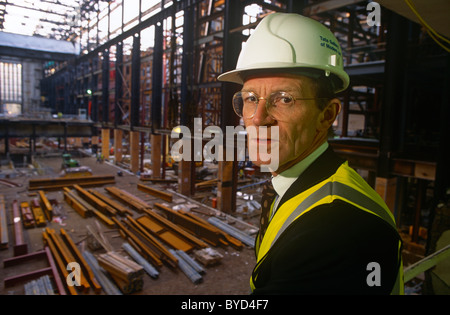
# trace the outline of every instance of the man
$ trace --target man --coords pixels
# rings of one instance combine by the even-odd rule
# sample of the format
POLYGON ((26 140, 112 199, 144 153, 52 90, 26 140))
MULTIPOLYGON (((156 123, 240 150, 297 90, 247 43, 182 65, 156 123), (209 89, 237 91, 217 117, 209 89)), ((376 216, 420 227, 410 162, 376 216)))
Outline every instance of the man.
MULTIPOLYGON (((334 94, 347 89, 350 79, 343 69, 342 53, 337 40, 329 30, 317 21, 295 14, 273 13, 263 19, 243 47, 235 70, 222 74, 218 80, 243 84, 242 90, 234 95, 233 102, 234 111, 243 119, 246 126, 256 128, 255 136, 248 139, 249 147, 271 151, 275 147, 278 151, 278 167, 272 170, 272 182, 276 195, 267 214, 267 220, 262 212, 262 225, 269 220, 268 226, 262 226, 256 243, 257 262, 250 281, 253 294, 403 294, 401 251, 401 242, 392 214, 382 199, 347 163, 333 152, 327 141, 329 131, 342 106, 334 94), (262 132, 263 128, 278 127, 278 133, 262 132)), ((269 163, 258 155, 253 162, 260 166, 269 163)))

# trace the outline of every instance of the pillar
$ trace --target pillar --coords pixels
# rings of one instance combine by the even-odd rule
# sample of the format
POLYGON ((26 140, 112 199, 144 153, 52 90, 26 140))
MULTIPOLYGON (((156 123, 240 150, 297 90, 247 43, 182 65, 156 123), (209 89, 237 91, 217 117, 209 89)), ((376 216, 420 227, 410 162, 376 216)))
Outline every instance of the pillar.
POLYGON ((130 168, 133 173, 137 173, 139 170, 139 164, 140 148, 139 144, 140 140, 140 135, 138 131, 130 131, 130 168))
POLYGON ((102 147, 101 154, 103 155, 104 159, 109 159, 110 140, 110 130, 108 129, 102 129, 101 131, 102 147))
POLYGON ((122 149, 123 131, 120 129, 114 129, 114 153, 115 163, 117 163, 122 162, 123 154, 122 149))
MULTIPOLYGON (((231 32, 233 29, 242 25, 242 16, 244 8, 240 1, 225 0, 225 17, 223 47, 225 47, 223 55, 223 72, 235 69, 242 45, 242 38, 240 32, 231 32)), ((237 175, 237 160, 229 161, 219 162, 218 183, 218 201, 217 205, 220 210, 227 212, 234 212, 236 209, 237 175)), ((239 123, 239 117, 232 111, 232 101, 233 95, 240 89, 239 85, 227 82, 222 83, 221 114, 221 129, 225 131, 227 126, 237 126, 239 123)), ((226 148, 224 153, 228 150, 233 150, 235 154, 236 146, 232 148, 226 148)))
POLYGON ((161 178, 161 144, 162 136, 159 134, 151 134, 151 157, 152 177, 155 178, 161 178))
POLYGON ((397 180, 396 176, 392 178, 387 178, 377 177, 375 183, 375 189, 377 193, 381 196, 393 214, 394 214, 396 203, 397 180))
POLYGON ((220 161, 218 164, 218 177, 219 179, 217 188, 217 203, 218 209, 224 212, 231 213, 235 211, 235 205, 236 201, 234 185, 235 175, 235 161, 220 161))
POLYGON ((178 164, 178 188, 180 193, 186 196, 191 196, 194 192, 192 178, 193 172, 195 172, 195 162, 191 161, 189 161, 181 160, 178 164))

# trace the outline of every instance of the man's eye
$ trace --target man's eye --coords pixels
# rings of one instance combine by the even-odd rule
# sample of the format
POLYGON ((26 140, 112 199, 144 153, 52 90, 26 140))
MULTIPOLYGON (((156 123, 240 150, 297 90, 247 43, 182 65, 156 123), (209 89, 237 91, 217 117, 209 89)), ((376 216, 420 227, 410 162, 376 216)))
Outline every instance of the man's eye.
POLYGON ((293 100, 293 98, 288 96, 281 96, 283 97, 278 97, 274 100, 274 104, 277 106, 289 105, 292 104, 293 100))
POLYGON ((249 96, 244 99, 245 103, 255 103, 257 102, 257 98, 254 96, 249 96))

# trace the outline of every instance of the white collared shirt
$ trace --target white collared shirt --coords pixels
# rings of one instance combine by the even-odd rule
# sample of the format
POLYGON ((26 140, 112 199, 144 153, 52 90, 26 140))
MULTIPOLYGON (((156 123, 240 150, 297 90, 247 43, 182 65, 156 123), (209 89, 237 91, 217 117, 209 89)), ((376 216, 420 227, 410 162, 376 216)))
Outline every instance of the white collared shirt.
POLYGON ((326 151, 329 145, 327 141, 304 159, 299 162, 287 170, 281 173, 276 176, 272 177, 272 184, 278 196, 277 195, 272 213, 272 218, 275 213, 278 207, 278 205, 283 196, 289 188, 308 167, 324 152, 326 151))

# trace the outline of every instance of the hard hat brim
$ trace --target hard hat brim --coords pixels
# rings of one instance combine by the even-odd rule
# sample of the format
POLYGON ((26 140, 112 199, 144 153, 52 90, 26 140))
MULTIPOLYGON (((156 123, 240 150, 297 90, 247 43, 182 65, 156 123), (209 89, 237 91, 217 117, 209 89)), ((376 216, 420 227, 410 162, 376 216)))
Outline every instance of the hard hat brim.
POLYGON ((218 76, 218 81, 236 83, 242 85, 248 77, 253 76, 276 74, 292 74, 310 77, 317 79, 320 76, 325 74, 333 78, 335 90, 333 92, 338 93, 346 90, 349 85, 350 80, 348 74, 344 71, 339 71, 339 69, 319 65, 315 66, 308 65, 279 63, 267 64, 267 63, 261 66, 254 65, 250 68, 236 69, 222 74, 218 76))

